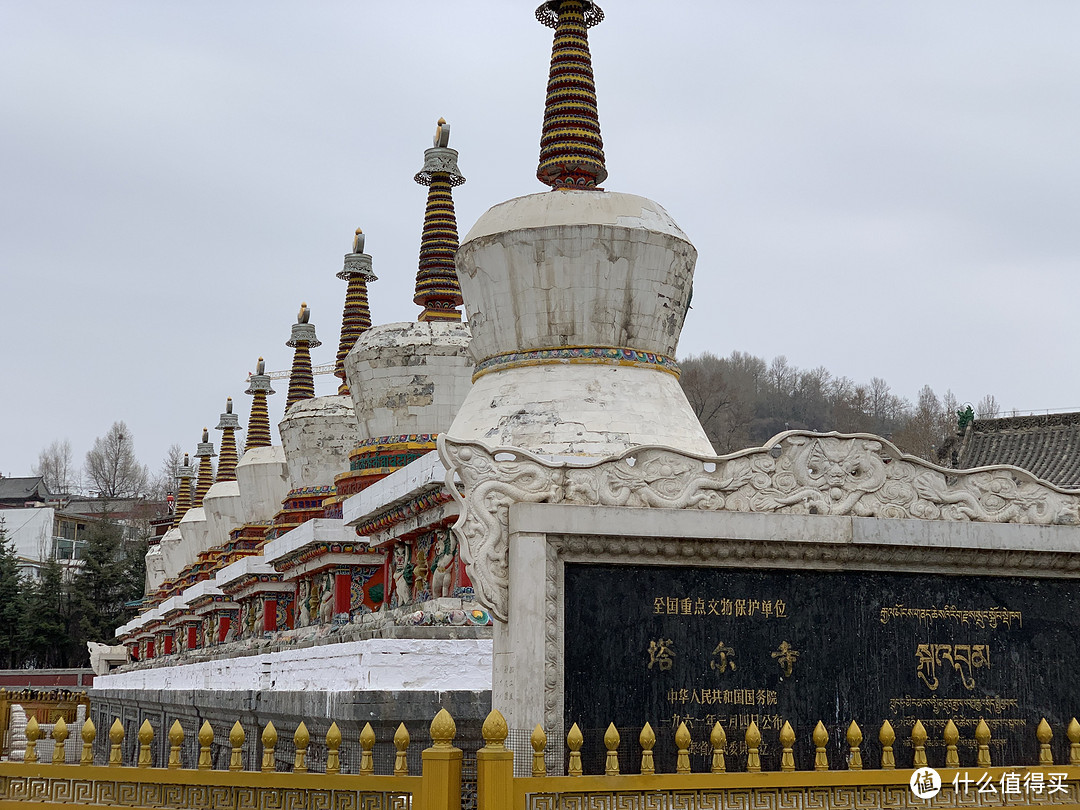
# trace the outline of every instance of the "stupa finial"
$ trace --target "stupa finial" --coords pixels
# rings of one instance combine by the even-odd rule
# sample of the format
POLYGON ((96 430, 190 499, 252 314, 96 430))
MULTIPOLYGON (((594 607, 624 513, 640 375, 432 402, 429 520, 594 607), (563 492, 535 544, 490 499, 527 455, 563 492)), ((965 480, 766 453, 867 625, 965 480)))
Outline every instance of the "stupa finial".
POLYGON ((604 14, 600 7, 590 0, 548 0, 535 11, 536 17, 542 24, 555 29, 548 83, 537 176, 541 182, 554 188, 595 188, 605 181, 607 175, 596 102, 596 95, 587 30, 603 20, 604 14))
POLYGON ((238 462, 235 435, 235 431, 240 428, 238 417, 233 411, 232 397, 227 397, 226 411, 220 415, 220 420, 215 429, 222 430, 221 449, 217 471, 216 482, 231 481, 236 480, 235 468, 238 462))
POLYGON ((202 434, 202 441, 197 445, 197 449, 194 455, 200 459, 197 482, 192 505, 195 508, 201 507, 205 496, 214 482, 213 465, 211 459, 216 455, 212 444, 209 440, 208 430, 204 426, 202 434))
POLYGON ((179 481, 178 490, 174 507, 174 516, 172 526, 175 529, 192 505, 192 490, 191 481, 194 471, 191 466, 189 454, 185 453, 183 463, 177 467, 175 474, 179 481))
POLYGON ((444 118, 439 118, 433 140, 434 146, 426 150, 423 168, 414 177, 415 182, 429 187, 414 298, 414 302, 424 308, 418 321, 460 321, 462 300, 454 262, 454 255, 459 245, 456 217, 451 188, 466 182, 457 165, 458 152, 448 147, 450 128, 444 118))
POLYGON ((341 380, 337 393, 342 395, 349 393, 345 370, 345 358, 363 332, 371 327, 371 319, 367 291, 367 282, 378 280, 372 271, 372 257, 364 253, 365 239, 362 229, 358 227, 355 232, 353 241, 352 252, 345 255, 343 268, 336 276, 347 281, 347 286, 340 338, 334 373, 341 380))
POLYGON ((306 303, 302 302, 297 321, 292 327, 291 335, 286 345, 295 349, 285 410, 287 414, 290 407, 301 400, 314 398, 314 385, 310 349, 322 344, 316 337, 314 324, 309 323, 310 311, 306 303))
POLYGON ((270 377, 265 374, 265 359, 259 356, 255 374, 249 376, 249 386, 245 393, 254 396, 251 408, 245 452, 257 447, 271 447, 271 440, 267 401, 267 396, 276 393, 272 388, 270 377))

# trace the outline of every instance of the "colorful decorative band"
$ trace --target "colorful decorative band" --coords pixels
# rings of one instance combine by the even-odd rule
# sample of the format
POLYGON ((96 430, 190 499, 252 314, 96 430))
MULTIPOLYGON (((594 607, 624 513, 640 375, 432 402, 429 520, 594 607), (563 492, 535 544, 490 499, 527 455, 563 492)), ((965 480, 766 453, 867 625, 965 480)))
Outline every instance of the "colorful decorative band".
POLYGON ((400 434, 367 439, 358 444, 354 452, 376 447, 408 443, 417 445, 421 444, 434 446, 437 440, 438 434, 400 434))
POLYGON ((520 367, 556 364, 591 364, 628 366, 653 369, 671 374, 678 379, 680 371, 675 359, 667 356, 623 347, 596 347, 576 346, 507 353, 486 358, 478 364, 472 377, 473 382, 487 373, 520 367))
POLYGON ((333 495, 336 489, 331 485, 324 485, 322 486, 297 488, 290 490, 286 497, 291 498, 300 496, 319 495, 333 495))
POLYGON ((425 449, 420 452, 379 452, 371 455, 354 457, 350 463, 350 471, 358 472, 362 475, 375 475, 393 471, 412 463, 428 453, 431 449, 425 449))
POLYGON ((384 511, 368 521, 356 526, 357 535, 366 536, 375 532, 384 530, 403 521, 408 518, 453 500, 451 494, 441 489, 427 491, 405 503, 384 511))

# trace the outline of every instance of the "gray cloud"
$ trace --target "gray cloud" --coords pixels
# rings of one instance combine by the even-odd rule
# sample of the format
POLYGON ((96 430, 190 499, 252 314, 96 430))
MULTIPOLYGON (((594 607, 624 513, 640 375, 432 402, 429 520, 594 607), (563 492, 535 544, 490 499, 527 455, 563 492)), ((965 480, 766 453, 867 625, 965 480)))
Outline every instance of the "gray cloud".
MULTIPOLYGON (((363 225, 379 279, 370 292, 374 321, 413 320, 412 292, 425 192, 412 183, 437 116, 447 117, 468 183, 455 192, 461 233, 492 203, 543 189, 533 178, 551 38, 525 5, 502 3, 105 2, 41 1, 6 5, 0 47, 0 294, 3 304, 0 415, 0 472, 24 475, 50 439, 69 437, 79 455, 116 419, 128 421, 141 457, 153 466, 174 440, 191 446, 232 395, 246 419, 242 382, 261 353, 273 369, 289 366, 288 329, 300 299, 309 301, 323 345, 314 360, 329 363, 336 347, 345 285, 334 277, 355 226, 363 225)), ((666 205, 701 252, 692 311, 681 352, 743 350, 862 379, 880 375, 909 398, 925 383, 973 401, 990 390, 1006 408, 1080 407, 1080 383, 1072 381, 1072 304, 1080 292, 1080 159, 1077 154, 1080 71, 1074 54, 1080 7, 1070 3, 773 2, 607 3, 607 20, 591 33, 611 189, 644 194, 666 205)))

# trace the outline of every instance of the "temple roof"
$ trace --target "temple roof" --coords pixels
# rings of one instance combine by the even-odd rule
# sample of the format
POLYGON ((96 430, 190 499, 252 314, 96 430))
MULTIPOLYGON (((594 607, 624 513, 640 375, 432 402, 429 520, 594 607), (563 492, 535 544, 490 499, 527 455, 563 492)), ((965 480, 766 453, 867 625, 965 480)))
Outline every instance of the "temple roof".
POLYGON ((1044 480, 1063 488, 1080 488, 1080 412, 1072 412, 975 420, 968 429, 960 449, 957 467, 965 469, 996 464, 1011 464, 1026 470, 1044 480))
POLYGON ((32 477, 0 477, 0 503, 22 506, 23 502, 32 501, 43 501, 53 498, 41 476, 32 477))

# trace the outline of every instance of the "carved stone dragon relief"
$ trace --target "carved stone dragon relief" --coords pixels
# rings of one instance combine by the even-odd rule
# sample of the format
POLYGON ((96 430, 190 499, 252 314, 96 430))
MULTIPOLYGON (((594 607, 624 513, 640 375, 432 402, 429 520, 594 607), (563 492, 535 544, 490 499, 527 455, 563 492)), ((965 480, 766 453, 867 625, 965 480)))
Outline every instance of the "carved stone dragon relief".
POLYGON ((460 442, 441 434, 437 447, 447 471, 447 486, 462 508, 454 528, 478 598, 497 619, 506 620, 508 576, 508 509, 514 502, 544 502, 586 505, 962 521, 1074 525, 1080 523, 1080 492, 1059 489, 1016 467, 999 466, 960 471, 944 468, 903 453, 887 440, 871 435, 791 431, 779 434, 763 446, 720 457, 696 456, 660 446, 639 446, 607 459, 553 463, 527 451, 510 448, 491 449, 477 442, 460 442), (464 485, 464 495, 452 484, 455 474, 464 485))

